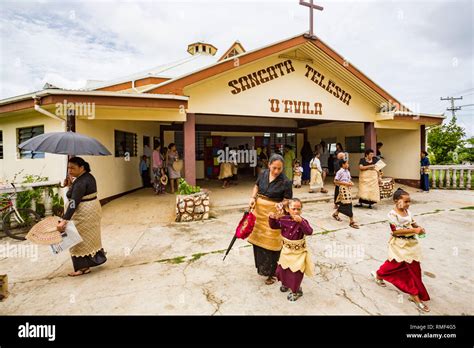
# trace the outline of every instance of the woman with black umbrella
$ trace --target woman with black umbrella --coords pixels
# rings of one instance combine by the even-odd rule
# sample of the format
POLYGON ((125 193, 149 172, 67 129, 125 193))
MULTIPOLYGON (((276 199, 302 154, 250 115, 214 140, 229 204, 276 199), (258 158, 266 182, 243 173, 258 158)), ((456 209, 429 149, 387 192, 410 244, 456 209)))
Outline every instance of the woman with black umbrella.
POLYGON ((88 163, 80 157, 71 157, 68 162, 68 179, 66 179, 64 185, 69 187, 67 194, 69 200, 66 212, 63 217, 62 221, 58 223, 57 229, 62 233, 65 229, 68 221, 72 220, 80 235, 84 240, 70 249, 74 271, 68 274, 70 276, 79 276, 85 274, 90 273, 90 267, 101 265, 107 260, 101 242, 101 206, 97 196, 97 187, 95 178, 90 173, 91 169, 88 163))

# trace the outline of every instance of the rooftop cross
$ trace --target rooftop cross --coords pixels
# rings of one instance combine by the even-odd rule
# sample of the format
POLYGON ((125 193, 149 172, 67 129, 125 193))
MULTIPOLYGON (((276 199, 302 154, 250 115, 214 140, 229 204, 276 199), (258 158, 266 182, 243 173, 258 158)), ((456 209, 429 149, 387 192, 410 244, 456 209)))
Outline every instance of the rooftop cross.
POLYGON ((313 10, 318 10, 322 11, 324 7, 316 5, 313 2, 313 0, 309 0, 309 2, 306 2, 302 0, 300 0, 299 4, 304 6, 309 7, 310 13, 310 25, 309 38, 315 38, 315 36, 313 30, 313 10))

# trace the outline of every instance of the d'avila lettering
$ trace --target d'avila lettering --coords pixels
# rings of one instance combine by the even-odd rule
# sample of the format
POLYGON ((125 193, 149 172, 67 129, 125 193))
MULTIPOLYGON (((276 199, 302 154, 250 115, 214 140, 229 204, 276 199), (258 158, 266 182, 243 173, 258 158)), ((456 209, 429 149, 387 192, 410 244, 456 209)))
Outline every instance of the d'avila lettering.
POLYGON ((295 70, 291 60, 286 60, 286 61, 264 68, 252 73, 242 76, 237 79, 229 81, 228 86, 232 88, 231 93, 235 95, 252 88, 268 82, 285 75, 296 71, 295 70))
POLYGON ((306 70, 305 77, 312 80, 316 84, 341 101, 346 104, 349 105, 351 99, 351 95, 345 91, 333 81, 331 79, 327 80, 327 83, 324 82, 325 76, 312 67, 306 63, 306 70))
POLYGON ((322 115, 322 104, 318 102, 311 103, 307 101, 289 100, 281 99, 283 100, 275 99, 269 99, 270 106, 270 110, 275 113, 281 112, 288 113, 302 114, 317 115, 322 115))

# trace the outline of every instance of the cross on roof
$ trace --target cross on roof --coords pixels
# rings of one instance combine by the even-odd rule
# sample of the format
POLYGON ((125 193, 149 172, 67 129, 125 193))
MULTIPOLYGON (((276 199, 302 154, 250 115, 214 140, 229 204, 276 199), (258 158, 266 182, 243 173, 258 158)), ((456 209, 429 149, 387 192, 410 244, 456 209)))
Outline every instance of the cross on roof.
POLYGON ((313 10, 318 10, 322 11, 324 7, 316 5, 313 2, 313 0, 309 0, 309 2, 306 2, 302 0, 300 0, 299 3, 299 4, 304 6, 309 7, 310 13, 310 25, 309 38, 313 38, 312 39, 316 38, 313 31, 313 10))

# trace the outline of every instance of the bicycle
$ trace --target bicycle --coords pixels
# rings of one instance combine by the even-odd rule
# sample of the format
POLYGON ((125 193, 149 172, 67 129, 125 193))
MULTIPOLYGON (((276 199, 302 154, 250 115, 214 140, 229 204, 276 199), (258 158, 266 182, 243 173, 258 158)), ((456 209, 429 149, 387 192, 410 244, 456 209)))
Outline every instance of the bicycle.
POLYGON ((0 199, 0 212, 3 216, 2 221, 3 230, 8 237, 19 240, 26 240, 25 236, 30 231, 31 227, 41 220, 41 216, 31 209, 23 208, 18 209, 13 202, 13 198, 18 194, 15 186, 12 182, 12 185, 15 191, 7 196, 6 198, 0 199))

